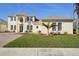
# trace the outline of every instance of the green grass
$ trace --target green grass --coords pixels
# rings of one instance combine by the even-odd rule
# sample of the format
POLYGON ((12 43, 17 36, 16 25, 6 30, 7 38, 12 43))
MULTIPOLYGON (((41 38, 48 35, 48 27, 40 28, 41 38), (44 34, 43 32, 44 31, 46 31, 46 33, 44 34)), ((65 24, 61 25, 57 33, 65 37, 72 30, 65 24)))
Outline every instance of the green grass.
POLYGON ((5 45, 4 47, 27 47, 31 48, 29 47, 34 48, 40 48, 38 47, 43 48, 47 48, 45 47, 49 48, 47 47, 53 48, 51 47, 56 48, 79 48, 79 37, 77 34, 76 36, 72 35, 60 35, 48 36, 40 35, 30 34, 26 34, 24 35, 21 37, 20 37, 13 41, 5 45))

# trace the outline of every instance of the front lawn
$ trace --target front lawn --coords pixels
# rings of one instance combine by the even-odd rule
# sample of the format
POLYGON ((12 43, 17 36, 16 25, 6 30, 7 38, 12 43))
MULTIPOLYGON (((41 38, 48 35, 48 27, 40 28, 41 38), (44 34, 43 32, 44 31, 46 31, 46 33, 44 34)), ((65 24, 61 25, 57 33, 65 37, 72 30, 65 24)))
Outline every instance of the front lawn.
POLYGON ((39 47, 37 48, 41 47, 40 48, 46 47, 49 48, 47 47, 53 48, 51 47, 56 48, 79 48, 79 36, 77 35, 78 36, 70 35, 58 35, 50 36, 40 35, 30 34, 26 34, 24 35, 21 37, 20 37, 13 41, 5 45, 4 47, 27 47, 31 48, 29 47, 33 48, 31 47, 35 48, 39 47))

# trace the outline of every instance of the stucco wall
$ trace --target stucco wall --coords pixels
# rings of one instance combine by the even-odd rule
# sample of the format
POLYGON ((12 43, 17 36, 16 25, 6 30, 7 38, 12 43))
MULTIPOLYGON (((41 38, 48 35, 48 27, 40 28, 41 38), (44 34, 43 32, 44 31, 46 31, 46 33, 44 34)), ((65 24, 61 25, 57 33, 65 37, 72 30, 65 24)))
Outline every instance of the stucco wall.
MULTIPOLYGON (((66 32, 69 34, 73 34, 73 22, 61 22, 62 24, 62 30, 60 31, 59 32, 57 28, 59 27, 56 27, 56 31, 52 31, 52 28, 49 29, 49 33, 54 32, 54 33, 61 32, 59 33, 64 34, 66 32)), ((47 29, 46 27, 42 25, 41 29, 42 27, 42 33, 45 34, 46 34, 48 30, 47 29)), ((56 22, 56 26, 58 23, 59 22, 56 22)), ((44 23, 47 24, 47 22, 44 23)), ((52 23, 51 21, 50 25, 52 23)))
POLYGON ((42 31, 41 26, 41 25, 33 25, 33 30, 31 30, 35 33, 39 33, 39 31, 42 31), (38 26, 38 28, 36 27, 38 26))
POLYGON ((62 22, 62 29, 61 33, 67 32, 69 34, 73 34, 73 22, 62 22))
MULTIPOLYGON (((10 31, 10 32, 15 30, 12 30, 11 29, 11 25, 14 25, 12 26, 16 25, 16 21, 12 21, 11 22, 11 18, 9 16, 8 19, 8 31, 10 31)), ((12 19, 14 20, 14 18, 12 19)), ((12 28, 14 29, 14 27, 12 28)))
POLYGON ((4 32, 8 30, 7 28, 7 24, 0 24, 0 32, 4 32))
MULTIPOLYGON (((61 22, 62 24, 62 29, 63 30, 59 31, 62 35, 63 34, 66 32, 69 34, 73 34, 73 22, 61 22)), ((46 27, 42 25, 42 21, 41 24, 34 25, 33 21, 32 23, 31 21, 31 25, 33 25, 33 29, 32 32, 37 33, 40 31, 42 32, 40 33, 47 34, 47 30, 48 31, 46 27), (38 26, 38 28, 35 27, 38 26)), ((17 18, 16 21, 10 21, 10 17, 8 17, 8 31, 13 31, 15 30, 11 30, 10 27, 12 25, 13 25, 13 29, 14 29, 14 25, 16 25, 17 29, 16 27, 17 31, 15 32, 19 32, 19 24, 18 26, 19 22, 17 25, 18 17, 15 18, 17 18)), ((27 22, 25 22, 25 18, 23 16, 23 21, 24 19, 23 24, 23 32, 26 32, 27 30, 27 25, 29 25, 29 23, 27 22)), ((52 31, 53 33, 52 28, 50 28, 49 30, 50 34, 52 31)), ((53 32, 57 32, 58 32, 57 29, 57 28, 56 26, 56 31, 53 32)), ((56 22, 56 25, 58 25, 58 22, 56 22)), ((49 22, 44 22, 46 24, 49 22)), ((52 23, 51 21, 50 24, 52 23)), ((13 20, 14 20, 14 19, 13 18, 13 20)), ((33 18, 33 20, 34 20, 34 19, 33 18)))

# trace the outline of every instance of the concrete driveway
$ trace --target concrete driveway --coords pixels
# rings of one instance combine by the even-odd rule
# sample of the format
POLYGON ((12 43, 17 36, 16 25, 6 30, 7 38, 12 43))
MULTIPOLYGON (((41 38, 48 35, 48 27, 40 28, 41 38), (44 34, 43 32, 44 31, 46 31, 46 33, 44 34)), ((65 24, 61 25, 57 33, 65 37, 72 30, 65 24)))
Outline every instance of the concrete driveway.
POLYGON ((20 37, 22 34, 10 33, 0 33, 0 47, 1 47, 11 41, 15 39, 16 38, 20 37))

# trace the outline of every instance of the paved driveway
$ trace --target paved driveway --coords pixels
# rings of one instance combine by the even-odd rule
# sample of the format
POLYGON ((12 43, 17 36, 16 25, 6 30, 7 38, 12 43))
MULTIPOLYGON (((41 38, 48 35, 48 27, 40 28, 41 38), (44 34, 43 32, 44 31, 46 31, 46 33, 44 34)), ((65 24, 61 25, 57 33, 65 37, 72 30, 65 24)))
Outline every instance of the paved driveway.
POLYGON ((11 41, 15 39, 16 38, 20 37, 22 34, 10 33, 0 33, 0 47, 1 47, 11 41))

